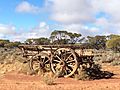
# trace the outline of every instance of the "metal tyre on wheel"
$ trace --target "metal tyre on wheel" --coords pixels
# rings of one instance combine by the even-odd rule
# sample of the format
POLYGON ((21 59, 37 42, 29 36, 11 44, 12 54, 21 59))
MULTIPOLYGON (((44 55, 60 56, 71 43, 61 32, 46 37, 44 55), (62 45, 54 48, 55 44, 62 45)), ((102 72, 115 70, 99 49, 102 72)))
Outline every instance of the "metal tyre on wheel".
POLYGON ((77 70, 78 64, 77 58, 75 53, 74 50, 67 48, 61 48, 57 50, 56 50, 53 55, 51 59, 51 68, 53 72, 53 73, 57 74, 58 73, 63 74, 60 76, 68 77, 72 76, 75 72, 77 70))

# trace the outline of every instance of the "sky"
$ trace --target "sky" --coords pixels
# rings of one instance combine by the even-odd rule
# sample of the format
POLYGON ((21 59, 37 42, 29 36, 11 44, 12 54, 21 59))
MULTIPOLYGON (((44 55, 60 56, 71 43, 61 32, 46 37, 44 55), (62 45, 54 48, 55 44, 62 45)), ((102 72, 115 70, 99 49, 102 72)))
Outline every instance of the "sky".
POLYGON ((71 32, 80 33, 84 36, 106 35, 113 34, 119 34, 120 36, 120 1, 118 0, 1 0, 0 3, 0 39, 8 39, 12 41, 23 41, 29 38, 31 38, 50 37, 50 33, 55 30, 65 30, 71 32))

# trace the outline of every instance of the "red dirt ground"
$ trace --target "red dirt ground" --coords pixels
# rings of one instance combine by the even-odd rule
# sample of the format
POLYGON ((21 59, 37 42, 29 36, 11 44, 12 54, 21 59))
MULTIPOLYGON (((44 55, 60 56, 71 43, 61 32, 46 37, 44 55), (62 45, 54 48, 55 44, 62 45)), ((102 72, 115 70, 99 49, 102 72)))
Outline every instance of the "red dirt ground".
POLYGON ((92 81, 83 81, 79 80, 79 81, 72 78, 60 78, 56 79, 55 84, 56 85, 47 85, 43 82, 39 76, 33 76, 21 74, 15 73, 14 72, 8 73, 4 76, 0 78, 0 90, 120 90, 120 66, 118 67, 106 65, 106 66, 102 67, 109 71, 114 72, 112 73, 117 74, 110 79, 90 80, 92 81))

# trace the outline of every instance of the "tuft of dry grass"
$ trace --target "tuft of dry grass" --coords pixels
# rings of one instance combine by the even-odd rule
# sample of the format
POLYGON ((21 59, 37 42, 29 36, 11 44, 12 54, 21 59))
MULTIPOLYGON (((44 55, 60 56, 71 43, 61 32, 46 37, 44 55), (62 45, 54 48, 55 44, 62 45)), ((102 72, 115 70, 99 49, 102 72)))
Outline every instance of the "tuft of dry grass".
POLYGON ((47 85, 54 85, 55 83, 54 82, 57 77, 51 72, 46 72, 43 76, 42 78, 44 83, 47 85))
POLYGON ((18 72, 21 73, 28 75, 33 75, 32 71, 31 71, 28 63, 23 63, 19 69, 18 72))
POLYGON ((90 80, 90 76, 88 74, 86 70, 81 70, 79 69, 77 74, 75 74, 74 78, 77 80, 90 80))

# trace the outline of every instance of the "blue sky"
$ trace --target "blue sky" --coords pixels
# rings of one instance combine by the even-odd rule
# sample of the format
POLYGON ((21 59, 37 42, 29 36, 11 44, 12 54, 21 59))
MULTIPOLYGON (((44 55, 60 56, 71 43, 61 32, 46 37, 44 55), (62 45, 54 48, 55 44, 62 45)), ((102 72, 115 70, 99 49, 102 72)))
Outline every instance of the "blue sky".
POLYGON ((91 35, 91 36, 100 35, 119 34, 120 34, 120 29, 119 31, 120 25, 120 13, 119 8, 120 10, 120 5, 119 0, 70 0, 1 0, 0 5, 0 38, 3 39, 9 39, 12 41, 23 41, 29 38, 49 37, 51 32, 56 29, 61 30, 67 30, 67 31, 80 33, 84 36, 91 35))
MULTIPOLYGON (((2 0, 0 3, 0 15, 1 13, 0 18, 0 22, 6 24, 15 24, 17 28, 23 27, 23 28, 27 29, 32 27, 36 25, 41 21, 47 21, 48 17, 47 19, 47 14, 45 13, 36 14, 30 13, 23 13, 25 12, 21 13, 17 12, 15 9, 19 3, 21 3, 22 0, 12 0, 12 3, 11 0, 2 0)), ((28 0, 26 1, 37 6, 42 7, 44 2, 44 0, 28 0)))

